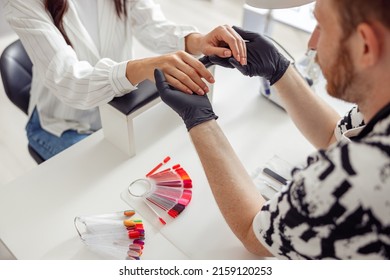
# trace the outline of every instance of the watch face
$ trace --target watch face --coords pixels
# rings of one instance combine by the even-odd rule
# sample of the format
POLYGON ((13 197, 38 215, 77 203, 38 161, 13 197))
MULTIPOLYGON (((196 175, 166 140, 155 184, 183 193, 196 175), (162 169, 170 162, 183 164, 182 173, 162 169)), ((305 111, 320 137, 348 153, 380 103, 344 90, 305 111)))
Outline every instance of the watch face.
POLYGON ((288 8, 299 6, 313 2, 315 1, 313 0, 246 0, 246 3, 251 6, 259 8, 269 9, 273 9, 288 8))

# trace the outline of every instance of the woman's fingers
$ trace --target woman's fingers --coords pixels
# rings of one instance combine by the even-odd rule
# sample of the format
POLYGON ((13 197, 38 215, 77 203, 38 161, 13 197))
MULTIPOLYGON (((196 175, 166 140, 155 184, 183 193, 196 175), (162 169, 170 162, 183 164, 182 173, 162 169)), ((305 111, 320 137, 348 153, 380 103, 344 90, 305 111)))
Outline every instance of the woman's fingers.
POLYGON ((219 26, 204 36, 202 49, 205 55, 216 55, 220 57, 228 57, 232 56, 244 66, 247 62, 247 56, 246 45, 244 39, 231 27, 227 25, 222 25, 224 26, 219 26))
POLYGON ((195 93, 201 95, 203 95, 209 92, 209 89, 207 85, 204 80, 208 81, 209 83, 213 83, 214 79, 211 73, 207 69, 201 62, 190 55, 184 52, 178 52, 168 55, 171 57, 167 57, 163 67, 160 67, 164 73, 166 78, 167 82, 174 87, 184 92, 189 93, 195 93))

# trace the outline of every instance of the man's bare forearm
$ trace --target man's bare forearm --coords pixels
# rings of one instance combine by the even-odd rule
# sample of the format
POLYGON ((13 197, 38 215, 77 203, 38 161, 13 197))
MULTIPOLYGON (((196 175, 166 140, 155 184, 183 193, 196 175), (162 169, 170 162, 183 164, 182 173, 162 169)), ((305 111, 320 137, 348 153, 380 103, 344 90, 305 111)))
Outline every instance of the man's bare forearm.
POLYGON ((265 256, 270 256, 270 254, 256 238, 252 228, 253 219, 261 209, 265 201, 255 187, 251 178, 240 161, 227 139, 215 120, 211 120, 194 127, 190 131, 190 136, 197 151, 211 188, 213 194, 220 210, 228 224, 234 233, 243 243, 248 250, 258 255, 265 256))
POLYGON ((279 95, 283 101, 284 107, 298 128, 307 139, 317 148, 326 148, 335 141, 334 132, 336 125, 340 118, 339 114, 330 106, 314 93, 312 91, 306 82, 292 66, 290 66, 284 75, 275 85, 279 95))

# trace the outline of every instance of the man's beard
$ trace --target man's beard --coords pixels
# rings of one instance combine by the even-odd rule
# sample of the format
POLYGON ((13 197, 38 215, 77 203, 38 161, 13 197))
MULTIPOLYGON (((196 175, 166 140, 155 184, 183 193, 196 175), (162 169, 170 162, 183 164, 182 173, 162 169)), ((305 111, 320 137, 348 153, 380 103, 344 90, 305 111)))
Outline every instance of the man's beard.
MULTIPOLYGON (((329 95, 342 100, 353 103, 358 103, 361 101, 365 91, 367 90, 367 86, 364 81, 365 80, 358 77, 361 75, 358 75, 352 61, 350 53, 345 43, 341 42, 339 50, 338 55, 333 64, 326 69, 321 68, 324 76, 327 81, 327 85, 326 88, 329 95)), ((318 63, 318 54, 316 60, 318 63)))

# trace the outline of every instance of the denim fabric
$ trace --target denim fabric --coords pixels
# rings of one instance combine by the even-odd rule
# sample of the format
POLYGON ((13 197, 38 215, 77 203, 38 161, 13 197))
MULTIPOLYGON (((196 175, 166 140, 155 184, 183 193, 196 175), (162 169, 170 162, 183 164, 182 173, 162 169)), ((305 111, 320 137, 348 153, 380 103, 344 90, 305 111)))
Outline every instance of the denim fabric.
POLYGON ((28 122, 26 126, 27 137, 30 145, 40 156, 46 160, 50 158, 83 139, 91 134, 81 134, 74 130, 68 130, 63 133, 60 138, 46 131, 41 127, 39 117, 37 111, 35 109, 28 122))

